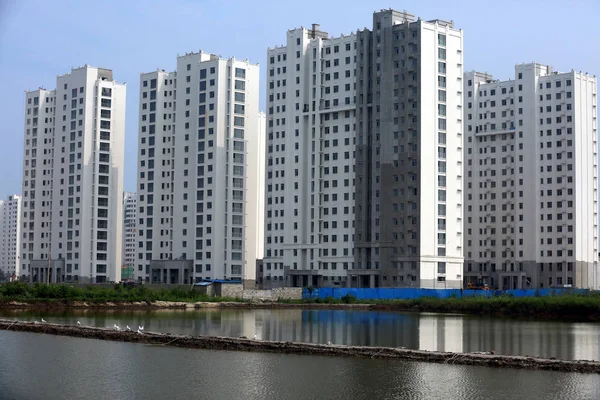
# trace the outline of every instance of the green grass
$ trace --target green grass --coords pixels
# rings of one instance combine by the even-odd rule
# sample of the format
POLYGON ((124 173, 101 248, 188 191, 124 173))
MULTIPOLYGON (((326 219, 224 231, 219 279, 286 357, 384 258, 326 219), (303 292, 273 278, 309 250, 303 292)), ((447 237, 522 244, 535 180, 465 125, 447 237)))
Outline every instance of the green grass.
POLYGON ((210 301, 214 302, 223 301, 237 301, 233 299, 216 297, 201 294, 191 289, 149 289, 143 286, 127 288, 117 284, 113 288, 100 287, 91 285, 85 288, 74 287, 67 284, 45 284, 37 283, 32 285, 20 282, 0 283, 0 302, 11 301, 66 301, 107 302, 133 302, 174 301, 187 302, 210 301))
POLYGON ((430 312, 498 315, 532 317, 544 317, 587 320, 592 319, 600 319, 600 293, 592 293, 588 294, 565 294, 542 297, 528 297, 496 296, 491 298, 475 297, 441 299, 437 298, 423 298, 408 300, 358 300, 354 297, 349 295, 341 299, 327 298, 296 301, 290 300, 281 300, 284 303, 319 304, 369 304, 392 310, 410 310, 430 312))
MULTIPOLYGON (((436 298, 424 298, 409 300, 358 300, 349 294, 341 299, 332 298, 295 300, 278 300, 284 304, 369 304, 381 309, 394 310, 409 310, 444 313, 481 314, 526 317, 544 317, 564 319, 593 320, 600 320, 600 292, 594 292, 587 294, 564 294, 552 296, 519 298, 510 296, 497 296, 490 298, 476 297, 440 299, 436 298)), ((215 297, 201 294, 192 289, 150 289, 142 285, 129 288, 118 285, 109 288, 91 285, 85 288, 74 287, 67 284, 29 284, 20 282, 0 283, 0 303, 11 301, 34 302, 80 301, 100 303, 105 302, 143 302, 166 301, 192 302, 205 301, 209 302, 242 301, 239 299, 215 297)))

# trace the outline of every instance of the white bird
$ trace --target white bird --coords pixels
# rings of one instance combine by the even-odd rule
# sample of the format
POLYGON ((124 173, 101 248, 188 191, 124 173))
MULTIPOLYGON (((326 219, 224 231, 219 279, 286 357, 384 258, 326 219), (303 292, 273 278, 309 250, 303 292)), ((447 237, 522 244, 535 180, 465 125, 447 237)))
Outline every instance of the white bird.
POLYGON ((120 328, 117 324, 113 324, 115 325, 113 326, 115 330, 120 330, 120 328))
POLYGON ((131 329, 127 324, 126 329, 127 331, 131 331, 131 329))
POLYGON ((254 335, 254 340, 257 340, 257 334, 254 335))
POLYGON ((46 322, 42 317, 41 322, 46 323, 46 322))
POLYGON ((138 326, 138 330, 141 331, 145 330, 144 329, 144 327, 142 326, 138 326))
POLYGON ((330 346, 334 344, 330 341, 328 341, 327 344, 328 345, 330 346))
POLYGON ((81 325, 80 321, 77 321, 77 325, 80 326, 81 326, 81 325))
POLYGON ((142 334, 141 330, 138 329, 137 332, 138 334, 142 334))

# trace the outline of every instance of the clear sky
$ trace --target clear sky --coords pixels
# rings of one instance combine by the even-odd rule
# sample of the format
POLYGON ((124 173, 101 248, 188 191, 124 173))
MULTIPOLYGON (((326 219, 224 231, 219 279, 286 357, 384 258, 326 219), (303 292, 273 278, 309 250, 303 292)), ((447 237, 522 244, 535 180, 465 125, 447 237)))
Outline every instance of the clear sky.
MULTIPOLYGON (((177 54, 200 50, 266 65, 266 49, 284 43, 287 29, 319 23, 322 29, 333 36, 350 33, 359 28, 372 27, 372 11, 384 8, 403 10, 427 20, 437 18, 454 21, 456 27, 464 30, 464 53, 465 69, 487 72, 500 79, 512 78, 514 64, 533 61, 551 65, 558 71, 579 70, 600 76, 600 51, 597 25, 600 18, 600 0, 437 0, 376 1, 336 0, 267 1, 189 0, 106 0, 98 1, 76 0, 0 0, 0 199, 11 193, 21 193, 24 108, 24 90, 40 88, 54 89, 56 77, 84 64, 113 69, 115 80, 127 83, 127 109, 125 171, 125 190, 135 191, 139 74, 159 69, 174 70, 177 54)), ((265 95, 261 94, 261 109, 265 110, 265 95)), ((264 83, 265 70, 261 70, 261 79, 264 83)))

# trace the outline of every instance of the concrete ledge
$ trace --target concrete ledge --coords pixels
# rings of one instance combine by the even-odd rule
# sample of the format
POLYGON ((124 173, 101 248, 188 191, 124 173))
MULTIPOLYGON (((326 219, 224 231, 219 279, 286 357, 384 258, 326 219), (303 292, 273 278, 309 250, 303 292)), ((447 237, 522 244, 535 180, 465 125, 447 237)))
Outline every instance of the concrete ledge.
POLYGON ((600 373, 600 361, 574 361, 538 358, 536 357, 496 355, 487 353, 458 353, 425 351, 399 348, 334 345, 271 341, 261 341, 244 338, 235 338, 202 336, 198 337, 147 332, 142 333, 119 331, 107 328, 79 327, 66 325, 4 320, 0 320, 0 330, 41 333, 74 337, 159 345, 186 348, 239 351, 254 351, 305 355, 338 356, 387 359, 467 365, 509 368, 562 371, 560 372, 600 373))

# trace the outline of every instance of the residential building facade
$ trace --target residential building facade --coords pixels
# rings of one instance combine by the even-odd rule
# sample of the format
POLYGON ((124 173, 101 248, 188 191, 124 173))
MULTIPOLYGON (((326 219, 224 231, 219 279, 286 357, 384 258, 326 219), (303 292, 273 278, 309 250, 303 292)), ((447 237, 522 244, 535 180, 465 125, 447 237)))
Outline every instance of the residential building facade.
POLYGON ((19 279, 21 276, 20 259, 21 227, 20 221, 21 217, 21 196, 17 195, 9 195, 6 200, 0 200, 0 270, 4 275, 6 279, 19 279))
POLYGON ((123 192, 123 222, 122 235, 123 239, 122 250, 122 279, 133 279, 134 277, 133 272, 136 265, 137 248, 136 244, 137 240, 136 230, 137 226, 137 220, 136 216, 137 208, 137 194, 134 192, 123 192))
POLYGON ((141 75, 138 171, 138 254, 136 280, 167 283, 188 283, 205 279, 242 279, 254 284, 256 259, 261 248, 262 201, 264 176, 260 172, 264 138, 258 107, 259 89, 259 67, 246 61, 224 58, 199 51, 178 57, 176 72, 158 71, 141 75))
POLYGON ((331 39, 316 23, 309 29, 301 28, 288 31, 286 45, 268 50, 267 108, 267 151, 265 257, 263 263, 263 286, 342 286, 367 287, 394 286, 444 288, 460 287, 463 281, 462 194, 463 165, 462 78, 463 71, 462 34, 451 22, 436 20, 426 22, 404 12, 384 10, 373 14, 373 28, 331 39))
POLYGON ((597 88, 596 78, 576 71, 560 73, 545 65, 530 63, 516 65, 514 79, 503 81, 493 79, 491 75, 477 72, 467 72, 464 79, 467 176, 466 196, 465 283, 484 283, 495 289, 514 289, 570 287, 597 288, 598 241, 597 88))
POLYGON ((26 92, 25 114, 22 221, 21 273, 33 281, 50 282, 118 282, 120 278, 121 255, 123 163, 124 158, 125 114, 126 86, 113 81, 112 70, 86 66, 73 69, 69 74, 58 76, 56 90, 41 89, 26 92))

